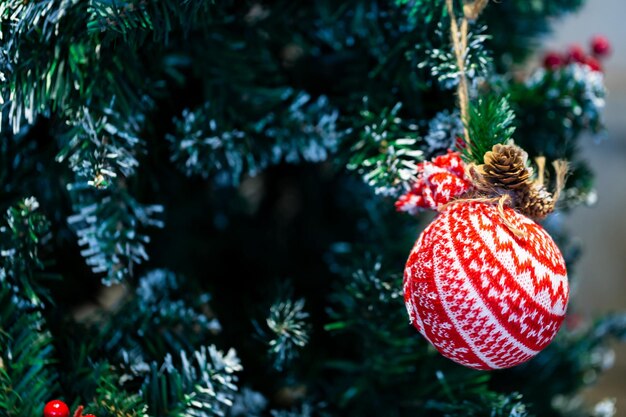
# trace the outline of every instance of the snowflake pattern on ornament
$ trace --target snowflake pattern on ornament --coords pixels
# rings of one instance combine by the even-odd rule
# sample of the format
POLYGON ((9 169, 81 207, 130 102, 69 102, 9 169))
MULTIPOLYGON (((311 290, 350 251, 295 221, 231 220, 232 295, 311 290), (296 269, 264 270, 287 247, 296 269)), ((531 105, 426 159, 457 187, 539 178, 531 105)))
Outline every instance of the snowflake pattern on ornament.
POLYGON ((446 204, 468 191, 471 187, 471 183, 465 173, 465 167, 459 153, 450 151, 445 155, 437 156, 432 162, 428 161, 418 164, 417 168, 418 176, 417 180, 411 189, 397 200, 395 204, 397 210, 407 212, 413 215, 422 210, 436 210, 438 206, 446 204))

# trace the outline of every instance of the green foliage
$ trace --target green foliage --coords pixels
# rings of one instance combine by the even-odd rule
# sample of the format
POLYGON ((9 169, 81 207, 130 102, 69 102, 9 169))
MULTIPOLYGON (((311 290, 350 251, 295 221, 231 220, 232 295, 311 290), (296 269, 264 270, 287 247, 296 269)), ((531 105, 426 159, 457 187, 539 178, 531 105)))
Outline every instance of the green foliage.
POLYGON ((149 39, 148 35, 152 34, 152 41, 161 41, 167 43, 171 32, 177 30, 183 30, 187 32, 203 23, 211 17, 209 12, 213 1, 205 0, 166 1, 146 0, 115 1, 107 0, 91 0, 89 6, 89 20, 86 25, 90 33, 101 35, 104 43, 113 42, 121 37, 123 41, 138 47, 149 39))
POLYGON ((452 417, 456 416, 461 417, 481 416, 502 417, 529 417, 526 405, 521 401, 522 396, 516 393, 506 395, 490 392, 477 394, 479 395, 471 401, 466 400, 458 403, 438 402, 432 401, 427 404, 427 408, 436 410, 441 412, 447 417, 452 417))
MULTIPOLYGON (((458 85, 460 77, 460 72, 454 51, 450 41, 449 22, 441 22, 435 34, 438 38, 438 42, 425 51, 426 58, 418 64, 418 68, 424 68, 429 70, 432 77, 436 79, 443 88, 448 89, 453 89, 458 85)), ((486 77, 492 72, 492 59, 489 49, 484 46, 492 37, 485 34, 487 26, 476 28, 472 28, 468 35, 467 44, 467 48, 464 54, 464 65, 466 77, 470 80, 486 77)))
POLYGON ((295 301, 289 299, 285 299, 273 303, 269 310, 269 314, 266 320, 266 329, 255 323, 255 326, 260 336, 265 339, 268 346, 268 354, 272 358, 273 366, 277 371, 281 371, 287 367, 291 362, 297 358, 299 354, 299 350, 306 346, 310 337, 310 325, 307 321, 309 314, 304 310, 305 304, 305 299, 299 299, 295 301))
POLYGON ((224 416, 227 410, 232 404, 234 394, 237 389, 236 382, 238 378, 234 374, 242 369, 234 350, 229 350, 225 355, 213 346, 207 347, 203 346, 189 358, 184 351, 180 353, 179 362, 175 363, 173 357, 168 355, 162 365, 151 363, 149 373, 142 389, 143 396, 148 408, 148 415, 158 417, 183 417, 187 416, 202 417, 224 416))
POLYGON ((515 131, 514 121, 515 115, 509 104, 508 100, 505 96, 501 97, 497 97, 494 95, 488 95, 471 102, 468 115, 469 119, 466 124, 471 143, 462 150, 465 161, 482 164, 485 153, 491 150, 495 144, 508 142, 515 131))
POLYGON ((416 17, 418 16, 423 19, 427 21, 432 20, 436 18, 435 12, 441 12, 445 6, 445 2, 442 0, 395 0, 395 4, 408 8, 411 16, 416 17))
POLYGON ((78 244, 84 247, 80 252, 95 274, 104 274, 103 282, 109 285, 115 282, 119 282, 132 275, 134 266, 148 260, 148 255, 144 247, 150 240, 148 235, 144 234, 143 230, 148 227, 162 227, 162 222, 155 217, 163 211, 162 205, 143 205, 136 200, 124 188, 116 188, 109 190, 101 190, 85 189, 85 185, 77 184, 71 190, 75 199, 76 213, 68 218, 68 222, 79 238, 78 244))
POLYGON ((54 351, 52 337, 45 326, 45 322, 40 311, 34 310, 30 307, 30 302, 25 303, 20 294, 15 294, 8 283, 3 269, 0 269, 0 408, 2 416, 11 417, 34 416, 40 415, 44 404, 59 390, 58 377, 53 358, 54 351))
POLYGON ((361 112, 361 120, 362 126, 356 129, 359 133, 359 139, 351 148, 352 156, 347 166, 348 169, 356 171, 363 176, 364 181, 375 189, 376 193, 387 195, 397 195, 415 179, 417 164, 422 160, 423 152, 417 148, 418 141, 416 132, 416 126, 402 121, 398 114, 402 106, 398 102, 392 109, 384 109, 379 115, 367 109, 361 112))
POLYGON ((48 293, 41 281, 44 264, 39 257, 39 251, 49 231, 49 222, 44 215, 37 211, 39 203, 32 197, 25 199, 8 209, 6 216, 7 226, 0 226, 0 408, 7 417, 31 415, 38 415, 50 394, 59 389, 57 372, 54 367, 52 337, 47 329, 41 310, 44 304, 41 297, 48 298, 48 293))
POLYGON ((533 129, 537 135, 543 138, 552 137, 546 150, 552 154, 556 153, 554 148, 562 148, 561 152, 565 154, 573 152, 572 148, 556 145, 562 141, 566 144, 578 137, 582 132, 587 131, 596 134, 604 131, 602 112, 605 103, 606 91, 603 73, 592 70, 584 65, 572 64, 555 71, 537 70, 524 85, 514 84, 509 87, 511 92, 511 100, 523 121, 524 129, 533 129), (534 121, 529 119, 531 114, 535 115, 540 118, 534 121))
POLYGON ((218 125, 216 110, 209 102, 192 112, 186 109, 180 118, 174 120, 176 133, 166 135, 171 144, 172 160, 188 175, 199 175, 205 178, 212 177, 220 185, 237 185, 243 175, 255 175, 267 167, 285 161, 289 163, 325 161, 336 148, 343 133, 335 126, 339 115, 324 96, 312 101, 311 96, 303 92, 295 93, 290 89, 253 91, 252 96, 247 98, 249 110, 255 112, 260 108, 264 108, 264 113, 258 115, 258 119, 246 120, 238 120, 237 114, 233 114, 229 124, 237 127, 233 128, 218 125), (267 112, 268 107, 274 110, 267 112))
POLYGON ((125 390, 120 388, 120 379, 112 370, 107 370, 104 374, 100 376, 94 402, 96 406, 86 407, 86 412, 90 412, 99 417, 148 417, 147 410, 147 406, 140 395, 130 393, 125 390))
POLYGON ((46 277, 42 272, 44 266, 43 262, 39 257, 39 251, 43 242, 48 236, 50 224, 46 217, 38 211, 39 203, 35 198, 31 197, 23 200, 14 206, 8 209, 5 218, 8 226, 0 226, 0 271, 6 280, 5 285, 34 307, 40 307, 42 303, 42 298, 47 298, 48 294, 41 281, 46 277))
POLYGON ((87 108, 82 108, 77 111, 75 122, 67 122, 72 124, 62 136, 63 149, 57 156, 57 161, 62 162, 67 159, 70 166, 80 179, 97 188, 107 188, 119 177, 128 177, 132 175, 139 164, 136 154, 141 150, 143 143, 138 136, 143 119, 143 115, 122 117, 110 108, 105 109, 103 115, 94 117, 87 108))
POLYGON ((199 346, 200 342, 221 330, 219 322, 211 315, 208 303, 210 299, 209 294, 192 291, 184 285, 186 281, 167 270, 155 270, 149 272, 139 280, 134 296, 128 300, 124 304, 104 325, 97 324, 104 350, 113 356, 120 357, 125 352, 129 352, 133 356, 132 360, 139 360, 143 361, 160 360, 169 352, 190 351, 199 346))
MULTIPOLYGON (((329 313, 331 321, 325 326, 326 330, 335 333, 334 343, 341 344, 343 336, 351 339, 357 348, 352 351, 350 357, 332 359, 327 362, 327 367, 341 373, 343 377, 337 379, 338 404, 357 414, 376 408, 378 402, 390 398, 391 392, 401 395, 416 395, 410 386, 402 387, 402 381, 411 381, 415 363, 419 363, 432 354, 416 343, 416 333, 407 333, 405 310, 401 303, 401 279, 398 275, 384 274, 380 261, 367 256, 362 259, 362 267, 350 272, 351 268, 343 267, 346 274, 344 291, 333 292, 333 306, 329 313), (375 376, 376 382, 372 384, 367 381, 375 376)), ((395 416, 397 404, 388 406, 389 414, 395 416)))
POLYGON ((113 55, 110 50, 102 49, 98 37, 88 35, 84 19, 90 2, 83 2, 59 0, 28 2, 10 0, 2 3, 0 7, 0 23, 3 33, 7 34, 0 43, 0 48, 5 59, 0 70, 5 81, 1 91, 2 102, 7 106, 9 122, 15 133, 25 124, 32 124, 38 115, 65 114, 85 106, 103 108, 115 96, 122 111, 127 112, 140 101, 140 95, 130 85, 142 86, 145 80, 138 77, 134 64, 140 61, 132 49, 121 47, 113 55))
POLYGON ((326 325, 326 330, 339 331, 345 331, 349 329, 358 334, 372 333, 380 342, 391 341, 388 327, 379 325, 391 318, 400 318, 403 312, 398 310, 398 301, 402 299, 401 284, 401 277, 397 275, 386 276, 381 272, 382 264, 380 260, 373 260, 367 254, 363 263, 369 268, 365 269, 359 268, 351 272, 350 278, 346 283, 345 290, 349 296, 337 298, 337 307, 330 312, 330 316, 336 320, 326 325))

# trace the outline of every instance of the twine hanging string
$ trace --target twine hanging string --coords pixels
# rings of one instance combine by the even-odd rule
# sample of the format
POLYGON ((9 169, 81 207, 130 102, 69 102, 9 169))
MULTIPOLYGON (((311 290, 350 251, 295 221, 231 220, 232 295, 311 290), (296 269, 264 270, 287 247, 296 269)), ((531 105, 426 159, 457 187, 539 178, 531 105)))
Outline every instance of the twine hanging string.
MULTIPOLYGON (((472 2, 464 3, 463 10, 463 15, 460 26, 458 25, 454 9, 454 0, 446 0, 447 9, 450 16, 450 25, 451 39, 459 73, 459 83, 457 88, 457 92, 462 122, 467 123, 469 119, 469 92, 467 79, 465 71, 465 61, 468 39, 468 32, 469 20, 476 20, 488 3, 489 0, 476 0, 472 2)), ((464 139, 469 151, 470 139, 468 130, 464 128, 464 139)))
POLYGON ((456 199, 449 202, 438 207, 438 211, 442 212, 450 206, 465 202, 477 202, 491 204, 497 203, 497 208, 499 216, 506 227, 517 237, 522 237, 526 234, 519 229, 510 221, 506 215, 505 210, 506 205, 510 204, 513 199, 509 194, 503 194, 493 197, 469 197, 456 199))
MULTIPOLYGON (((464 202, 482 202, 492 204, 497 204, 497 209, 502 221, 513 234, 518 237, 524 236, 524 232, 518 229, 510 220, 506 214, 505 207, 509 206, 523 214, 538 219, 542 218, 554 210, 557 201, 564 186, 568 165, 566 161, 554 161, 553 165, 556 175, 555 188, 552 193, 548 192, 544 184, 545 158, 540 156, 536 161, 538 174, 535 179, 529 178, 525 181, 525 186, 523 190, 516 190, 508 188, 506 184, 494 185, 494 180, 481 169, 484 165, 479 166, 472 164, 468 165, 467 174, 473 185, 472 191, 466 196, 439 207, 440 211, 453 204, 464 202)), ((462 122, 467 125, 469 118, 469 90, 465 64, 467 50, 469 21, 476 20, 487 5, 489 0, 463 1, 463 16, 458 24, 454 8, 454 0, 446 0, 446 5, 450 19, 450 26, 451 40, 457 64, 459 75, 459 82, 457 88, 457 93, 462 122)), ((471 140, 468 129, 464 129, 464 139, 467 150, 471 152, 471 140)), ((515 147, 515 151, 527 156, 523 150, 515 145, 505 145, 505 147, 515 147)), ((531 169, 526 175, 530 178, 531 169)), ((491 153, 497 152, 495 146, 491 153)), ((485 164, 489 163, 485 158, 485 164)))

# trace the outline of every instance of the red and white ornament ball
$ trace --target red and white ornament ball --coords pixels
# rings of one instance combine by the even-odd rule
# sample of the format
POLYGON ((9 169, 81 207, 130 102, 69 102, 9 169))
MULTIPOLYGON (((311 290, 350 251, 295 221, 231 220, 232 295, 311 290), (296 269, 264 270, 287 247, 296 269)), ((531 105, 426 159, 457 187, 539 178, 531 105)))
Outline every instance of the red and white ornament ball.
POLYGON ((444 356, 460 364, 476 369, 487 370, 512 367, 527 361, 536 355, 552 341, 564 320, 569 293, 565 263, 561 253, 551 237, 539 224, 509 208, 505 209, 506 218, 524 234, 519 238, 505 225, 496 205, 467 200, 450 205, 425 229, 418 239, 407 261, 404 274, 404 289, 405 301, 411 322, 424 337, 444 356))

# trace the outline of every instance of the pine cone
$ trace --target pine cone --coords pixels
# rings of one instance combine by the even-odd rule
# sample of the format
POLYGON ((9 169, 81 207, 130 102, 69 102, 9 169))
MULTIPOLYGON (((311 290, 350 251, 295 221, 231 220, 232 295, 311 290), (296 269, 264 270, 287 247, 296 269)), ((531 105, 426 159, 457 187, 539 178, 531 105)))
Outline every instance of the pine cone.
POLYGON ((555 202, 551 193, 547 191, 545 187, 541 185, 535 185, 535 186, 519 190, 514 196, 515 208, 521 213, 535 219, 543 219, 555 209, 555 202))
MULTIPOLYGON (((492 150, 484 154, 484 164, 469 167, 468 174, 471 179, 473 188, 472 196, 476 198, 486 197, 490 198, 499 197, 506 194, 511 197, 510 206, 525 215, 535 219, 542 219, 554 210, 556 201, 563 186, 568 165, 563 161, 555 161, 556 183, 556 189, 554 194, 550 193, 543 184, 543 180, 534 178, 532 168, 527 167, 528 154, 522 149, 515 145, 504 145, 498 144, 493 146, 492 150)), ((541 178, 544 167, 544 162, 538 163, 541 178)))
POLYGON ((493 186, 503 188, 509 190, 517 190, 528 189, 532 184, 532 171, 526 167, 528 156, 524 150, 515 145, 507 145, 495 144, 491 150, 484 155, 484 164, 477 167, 478 172, 483 176, 484 180, 493 186))

